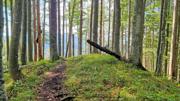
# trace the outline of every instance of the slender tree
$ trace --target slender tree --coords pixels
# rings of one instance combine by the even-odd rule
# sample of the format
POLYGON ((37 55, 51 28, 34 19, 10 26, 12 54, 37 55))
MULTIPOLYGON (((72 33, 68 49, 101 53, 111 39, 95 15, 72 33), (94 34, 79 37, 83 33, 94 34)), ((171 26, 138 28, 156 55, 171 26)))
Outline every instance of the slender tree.
POLYGON ((24 0, 23 3, 23 7, 22 11, 23 9, 22 17, 23 21, 22 19, 22 46, 21 50, 22 48, 21 53, 21 61, 22 65, 26 65, 27 59, 27 53, 26 55, 27 51, 27 47, 26 43, 27 39, 27 0, 24 0))
POLYGON ((38 32, 38 36, 36 40, 38 44, 38 54, 39 60, 42 60, 43 59, 42 48, 42 34, 41 36, 42 32, 41 27, 40 23, 41 25, 40 20, 40 7, 39 0, 37 0, 37 22, 38 32))
POLYGON ((76 4, 76 0, 74 0, 73 3, 72 12, 70 8, 68 9, 70 10, 69 13, 70 13, 69 20, 69 31, 68 44, 67 49, 68 47, 68 57, 71 57, 72 55, 72 48, 71 50, 72 46, 71 48, 72 44, 72 30, 73 26, 74 14, 76 4))
MULTIPOLYGON (((98 35, 98 12, 99 4, 99 0, 93 0, 93 26, 92 30, 93 34, 93 41, 97 43, 98 35)), ((95 48, 93 48, 93 52, 96 53, 99 51, 95 48)))
POLYGON ((130 41, 131 35, 131 0, 128 0, 128 17, 129 15, 128 20, 128 51, 127 49, 128 53, 127 51, 128 55, 127 55, 129 59, 130 55, 130 49, 131 39, 130 41))
POLYGON ((64 56, 65 42, 65 10, 66 0, 63 0, 63 30, 62 28, 63 31, 62 36, 63 34, 62 39, 62 56, 64 56))
POLYGON ((50 14, 49 18, 50 30, 49 28, 50 32, 49 30, 50 34, 50 58, 53 62, 54 61, 58 59, 57 46, 57 15, 56 11, 57 13, 56 4, 56 0, 51 0, 49 1, 50 5, 50 14))
POLYGON ((29 0, 27 0, 28 4, 27 8, 28 6, 27 12, 29 13, 27 14, 28 20, 28 59, 31 63, 33 60, 33 47, 32 34, 32 29, 31 20, 32 16, 31 13, 32 15, 31 10, 31 1, 29 0))
POLYGON ((172 39, 171 43, 170 56, 169 72, 169 79, 176 79, 177 75, 177 66, 176 68, 177 64, 177 57, 178 53, 177 55, 178 49, 178 39, 179 23, 179 18, 180 14, 178 13, 180 10, 180 0, 174 0, 173 20, 172 33, 172 39))
POLYGON ((109 19, 108 32, 108 47, 110 47, 110 37, 111 25, 111 0, 109 0, 109 18, 107 19, 109 19))
POLYGON ((114 19, 115 23, 114 21, 114 44, 113 45, 114 49, 113 47, 115 53, 116 52, 118 55, 120 51, 119 45, 120 46, 119 42, 120 44, 119 40, 120 36, 120 16, 121 18, 120 13, 120 0, 114 0, 114 17, 115 15, 114 19))
POLYGON ((43 58, 45 58, 45 33, 46 19, 46 0, 44 0, 44 7, 43 12, 44 16, 43 21, 43 58))
POLYGON ((7 0, 3 0, 5 1, 5 11, 6 25, 6 40, 7 54, 7 59, 8 61, 9 53, 9 30, 8 17, 7 4, 7 0))
POLYGON ((142 65, 142 60, 143 46, 143 42, 144 26, 144 14, 145 4, 145 0, 135 0, 134 13, 133 23, 132 38, 132 48, 131 52, 132 52, 131 56, 131 60, 133 64, 138 65, 142 65))
POLYGON ((168 1, 166 0, 161 0, 161 13, 160 24, 159 35, 159 39, 157 53, 156 68, 156 72, 155 70, 156 74, 157 75, 161 75, 162 73, 162 65, 164 52, 165 46, 165 42, 166 34, 165 36, 166 28, 166 23, 167 11, 167 7, 168 3, 167 5, 168 1))
POLYGON ((83 19, 83 0, 80 0, 80 26, 79 31, 80 29, 79 34, 79 38, 78 42, 79 41, 78 45, 79 49, 78 47, 79 52, 78 50, 80 56, 82 53, 82 33, 83 19))
POLYGON ((3 42, 3 30, 4 26, 3 11, 3 0, 0 0, 0 101, 6 101, 7 100, 6 97, 4 90, 4 86, 3 73, 3 66, 2 63, 3 65, 2 59, 3 61, 2 56, 3 42))
POLYGON ((9 57, 9 66, 11 77, 14 79, 12 80, 17 80, 21 79, 22 76, 21 75, 20 68, 19 70, 18 57, 18 50, 19 44, 20 34, 21 28, 22 12, 22 4, 23 4, 22 0, 16 0, 14 5, 14 9, 12 10, 14 10, 13 17, 14 15, 13 20, 14 20, 13 23, 13 29, 12 33, 13 32, 11 36, 10 50, 9 57))
POLYGON ((34 35, 34 61, 37 61, 37 46, 36 39, 37 35, 36 26, 36 2, 35 1, 37 0, 33 0, 33 21, 34 35))
POLYGON ((58 0, 58 48, 59 56, 61 56, 61 13, 60 0, 58 0))
MULTIPOLYGON (((89 27, 90 33, 89 31, 90 36, 89 34, 90 40, 92 40, 92 28, 93 16, 93 4, 94 0, 91 0, 91 6, 90 19, 90 29, 89 27)), ((93 47, 89 46, 90 50, 90 53, 92 53, 92 48, 93 47)))
POLYGON ((103 35, 102 37, 103 33, 103 0, 101 0, 101 4, 100 15, 100 29, 99 33, 100 31, 99 42, 102 47, 102 41, 103 35))

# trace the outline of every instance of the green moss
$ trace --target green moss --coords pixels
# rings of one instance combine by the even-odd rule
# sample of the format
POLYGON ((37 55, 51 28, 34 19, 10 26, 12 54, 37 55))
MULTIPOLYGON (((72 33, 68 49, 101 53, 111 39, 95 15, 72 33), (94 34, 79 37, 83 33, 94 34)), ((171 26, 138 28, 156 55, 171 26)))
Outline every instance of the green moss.
POLYGON ((107 55, 103 55, 96 54, 92 55, 86 55, 77 57, 69 58, 68 61, 68 67, 66 71, 67 77, 67 79, 65 83, 66 85, 72 93, 76 96, 76 100, 81 101, 91 101, 102 100, 102 99, 106 101, 112 100, 116 100, 135 101, 135 100, 142 101, 176 101, 180 100, 180 88, 174 83, 162 77, 157 77, 152 74, 149 72, 142 71, 135 68, 134 69, 132 64, 127 64, 123 62, 120 62, 111 56, 107 55))
POLYGON ((36 90, 38 86, 42 79, 42 74, 47 71, 54 68, 54 67, 62 61, 59 60, 55 62, 45 61, 40 61, 36 63, 31 63, 25 66, 21 67, 22 72, 24 76, 23 80, 18 81, 14 82, 13 81, 11 78, 9 73, 5 73, 5 86, 7 93, 9 99, 7 100, 12 101, 35 101, 36 94, 36 90))

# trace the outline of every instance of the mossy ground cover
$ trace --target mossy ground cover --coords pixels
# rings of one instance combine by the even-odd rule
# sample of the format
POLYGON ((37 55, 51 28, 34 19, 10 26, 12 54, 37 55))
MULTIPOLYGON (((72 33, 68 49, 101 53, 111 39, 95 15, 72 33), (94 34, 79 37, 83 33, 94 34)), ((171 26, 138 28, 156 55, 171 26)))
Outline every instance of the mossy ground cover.
POLYGON ((152 73, 140 70, 139 70, 135 67, 132 66, 134 65, 124 63, 117 60, 113 57, 108 55, 101 55, 95 54, 93 55, 88 55, 70 58, 68 59, 66 72, 67 78, 65 82, 65 84, 72 93, 72 94, 76 96, 75 100, 80 101, 101 101, 99 100, 108 101, 112 101, 116 100, 116 101, 120 100, 125 101, 180 101, 180 88, 178 88, 178 84, 173 83, 172 81, 168 81, 166 78, 162 77, 157 77, 152 74, 152 73))
POLYGON ((5 88, 8 96, 8 100, 11 101, 35 101, 36 93, 36 89, 41 81, 42 81, 43 77, 43 73, 52 69, 56 67, 56 65, 60 63, 62 61, 60 60, 59 60, 55 62, 45 61, 46 60, 35 63, 31 63, 25 66, 21 67, 22 72, 24 76, 23 80, 21 80, 14 82, 13 81, 11 78, 9 73, 5 73, 4 76, 6 82, 5 83, 5 88))

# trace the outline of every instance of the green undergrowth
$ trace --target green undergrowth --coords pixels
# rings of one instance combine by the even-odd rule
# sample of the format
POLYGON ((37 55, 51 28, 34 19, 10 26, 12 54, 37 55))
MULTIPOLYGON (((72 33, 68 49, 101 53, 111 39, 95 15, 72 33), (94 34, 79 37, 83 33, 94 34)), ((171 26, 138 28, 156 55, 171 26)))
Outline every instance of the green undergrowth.
POLYGON ((66 71, 67 79, 65 82, 65 84, 75 97, 75 100, 80 101, 99 101, 103 100, 104 101, 180 101, 180 88, 178 88, 178 85, 170 81, 163 77, 157 77, 152 74, 152 73, 140 70, 133 68, 133 65, 124 63, 117 60, 113 57, 108 55, 103 55, 96 54, 92 55, 88 55, 70 58, 68 60, 68 65, 66 71))
POLYGON ((42 61, 35 63, 31 63, 25 66, 22 66, 21 68, 23 75, 23 80, 21 80, 14 82, 13 81, 11 78, 9 73, 5 73, 4 76, 6 82, 5 83, 5 88, 7 93, 8 99, 10 101, 35 101, 36 91, 37 87, 42 80, 43 73, 49 70, 54 68, 54 67, 62 61, 59 60, 55 62, 53 62, 42 60, 44 61, 42 61))

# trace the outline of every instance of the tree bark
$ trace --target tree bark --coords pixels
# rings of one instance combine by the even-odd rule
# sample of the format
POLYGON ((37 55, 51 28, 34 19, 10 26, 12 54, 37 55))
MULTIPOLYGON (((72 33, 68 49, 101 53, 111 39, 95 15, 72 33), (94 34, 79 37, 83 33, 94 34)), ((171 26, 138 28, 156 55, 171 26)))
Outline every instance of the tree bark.
POLYGON ((0 101, 7 101, 4 89, 4 85, 3 74, 3 64, 2 66, 3 62, 2 56, 3 42, 3 31, 4 25, 3 10, 3 0, 0 0, 0 101))
MULTIPOLYGON (((93 41, 97 43, 98 39, 98 12, 99 4, 99 0, 93 0, 93 30, 92 28, 93 36, 93 41)), ((98 50, 95 48, 93 48, 93 53, 98 53, 98 50)))
POLYGON ((100 15, 100 29, 99 33, 100 31, 99 42, 102 47, 102 40, 103 36, 102 38, 103 32, 103 0, 101 0, 101 4, 100 15))
POLYGON ((78 42, 79 40, 78 47, 79 48, 78 51, 79 53, 77 54, 82 55, 82 33, 83 19, 83 0, 80 0, 80 26, 79 30, 80 29, 79 34, 79 38, 78 42))
MULTIPOLYGON (((90 19, 90 26, 89 31, 90 29, 89 35, 90 33, 89 37, 91 37, 88 39, 92 40, 92 28, 93 16, 93 4, 94 0, 91 0, 91 6, 90 19)), ((90 53, 92 53, 92 48, 93 47, 89 46, 90 50, 90 53)))
MULTIPOLYGON (((65 49, 64 45, 65 47, 65 7, 66 3, 65 5, 66 1, 67 0, 63 0, 63 31, 62 35, 63 33, 62 40, 62 56, 64 56, 64 52, 65 53, 64 51, 65 49)), ((67 36, 66 35, 66 37, 67 37, 67 36)))
POLYGON ((131 58, 130 58, 133 64, 141 64, 142 62, 143 45, 143 41, 144 27, 144 14, 145 4, 145 0, 135 0, 135 5, 133 23, 132 43, 132 51, 131 58))
POLYGON ((159 37, 158 48, 157 53, 156 68, 155 72, 157 76, 158 75, 161 75, 162 73, 162 65, 164 52, 165 46, 165 36, 166 38, 165 34, 166 28, 165 30, 166 26, 166 22, 167 12, 167 7, 168 3, 167 5, 168 1, 166 0, 162 0, 161 3, 161 15, 160 22, 159 37))
POLYGON ((37 0, 33 0, 33 20, 34 18, 33 22, 34 26, 33 24, 34 32, 34 61, 37 61, 37 45, 36 40, 37 36, 36 25, 36 2, 35 1, 37 0))
POLYGON ((120 44, 119 38, 120 40, 120 18, 121 20, 120 12, 121 14, 120 9, 120 0, 114 0, 114 17, 115 15, 114 19, 115 23, 114 21, 114 42, 113 46, 114 52, 116 52, 118 55, 120 52, 120 47, 118 46, 120 46, 119 42, 120 44))
POLYGON ((43 11, 44 15, 43 22, 43 58, 45 58, 45 35, 46 31, 45 33, 46 20, 46 0, 44 0, 44 7, 43 11))
POLYGON ((22 13, 23 11, 22 16, 22 20, 23 18, 22 23, 22 42, 21 45, 22 43, 21 57, 21 61, 22 65, 26 65, 27 61, 27 44, 26 46, 27 38, 27 0, 24 0, 23 2, 23 6, 22 13))
POLYGON ((32 35, 32 31, 31 27, 32 29, 31 20, 32 15, 30 14, 32 14, 31 11, 31 2, 32 1, 28 0, 28 10, 27 8, 28 16, 27 14, 28 18, 28 58, 31 63, 33 60, 33 46, 32 43, 33 45, 32 35))
POLYGON ((49 19, 50 23, 49 21, 50 27, 50 32, 49 30, 50 34, 50 58, 53 62, 54 61, 58 59, 57 46, 57 16, 56 11, 57 13, 56 5, 56 1, 55 0, 51 0, 49 1, 50 5, 50 17, 49 15, 50 18, 49 19))
POLYGON ((176 68, 177 64, 177 57, 178 53, 177 55, 178 49, 178 39, 177 35, 178 37, 179 23, 179 17, 180 15, 178 13, 180 10, 180 6, 179 8, 180 4, 180 0, 175 0, 174 2, 174 6, 173 19, 172 34, 172 39, 171 43, 170 56, 169 72, 169 79, 176 79, 177 75, 177 66, 176 68))
POLYGON ((107 19, 109 19, 108 32, 108 46, 110 49, 110 37, 111 25, 111 0, 109 0, 109 18, 107 19))
POLYGON ((19 44, 20 34, 21 28, 22 12, 22 0, 16 0, 15 3, 14 10, 13 29, 11 37, 10 51, 9 56, 9 67, 11 76, 15 81, 21 79, 21 73, 19 69, 18 58, 18 50, 19 44))
POLYGON ((58 0, 58 52, 59 54, 57 55, 61 56, 61 13, 60 0, 58 0))
POLYGON ((5 11, 6 25, 6 40, 7 54, 7 60, 8 62, 9 52, 9 29, 8 18, 7 5, 7 0, 4 0, 5 4, 5 11))
POLYGON ((131 40, 130 41, 131 37, 131 0, 128 0, 128 17, 129 15, 128 20, 128 53, 127 51, 128 55, 127 53, 128 59, 130 56, 130 52, 131 40))
POLYGON ((37 0, 37 20, 38 32, 38 36, 36 42, 37 40, 38 46, 38 54, 39 60, 42 60, 43 59, 42 48, 42 37, 41 33, 42 33, 40 22, 40 7, 39 0, 37 0))

